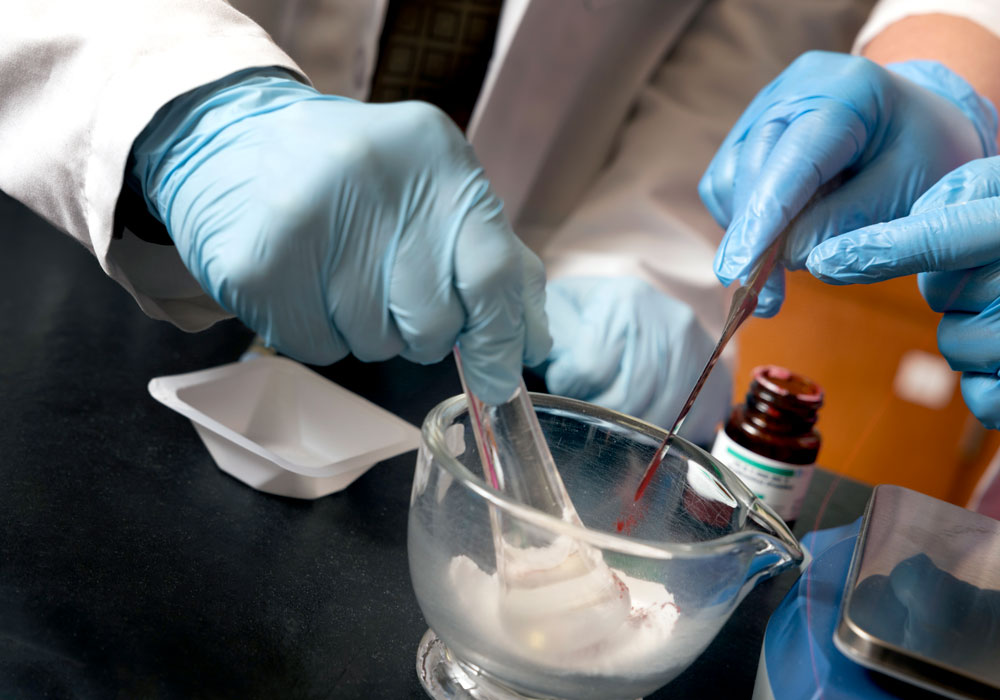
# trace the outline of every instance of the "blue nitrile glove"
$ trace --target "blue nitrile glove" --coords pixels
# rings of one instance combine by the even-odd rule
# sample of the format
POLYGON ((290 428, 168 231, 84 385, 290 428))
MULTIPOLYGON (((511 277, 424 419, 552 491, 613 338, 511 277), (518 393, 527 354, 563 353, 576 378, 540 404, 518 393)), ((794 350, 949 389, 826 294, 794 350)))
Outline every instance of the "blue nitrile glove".
POLYGON ((470 388, 489 404, 506 400, 518 383, 523 362, 534 365, 544 360, 550 345, 544 314, 544 272, 540 261, 513 234, 469 144, 442 111, 420 102, 373 105, 325 95, 277 70, 238 74, 178 98, 160 112, 133 145, 134 174, 152 211, 165 223, 183 261, 207 293, 283 353, 308 363, 328 364, 351 353, 368 362, 398 355, 422 363, 438 361, 459 341, 470 388))
POLYGON ((926 554, 918 554, 898 563, 888 575, 873 575, 860 582, 853 596, 851 607, 854 619, 867 621, 864 630, 892 644, 963 667, 981 668, 991 674, 1000 653, 1000 590, 983 589, 959 579, 937 567, 926 554))
MULTIPOLYGON (((548 283, 546 307, 554 343, 544 377, 551 392, 588 401, 670 428, 714 348, 715 340, 702 328, 690 306, 669 297, 642 280, 634 278, 559 278, 548 283)), ((718 363, 683 425, 681 434, 700 445, 710 444, 719 422, 724 418, 731 401, 731 375, 724 362, 718 363)))
POLYGON ((847 233, 817 246, 808 257, 808 269, 822 281, 838 284, 867 283, 917 273, 921 291, 933 310, 945 313, 938 330, 938 347, 953 369, 962 372, 961 391, 970 410, 989 428, 1000 428, 1000 248, 1000 157, 972 161, 947 175, 916 202, 910 216, 847 233))
POLYGON ((760 296, 756 314, 769 317, 779 310, 784 294, 783 268, 801 269, 810 250, 819 242, 846 231, 905 215, 915 200, 942 175, 968 160, 996 154, 997 116, 992 104, 978 96, 969 84, 941 64, 930 61, 909 61, 884 68, 862 57, 812 51, 801 56, 756 96, 724 141, 698 186, 701 198, 719 224, 728 228, 715 258, 715 273, 724 284, 746 279, 755 261, 801 210, 801 214, 790 230, 782 256, 760 296), (819 190, 821 196, 808 203, 819 190))

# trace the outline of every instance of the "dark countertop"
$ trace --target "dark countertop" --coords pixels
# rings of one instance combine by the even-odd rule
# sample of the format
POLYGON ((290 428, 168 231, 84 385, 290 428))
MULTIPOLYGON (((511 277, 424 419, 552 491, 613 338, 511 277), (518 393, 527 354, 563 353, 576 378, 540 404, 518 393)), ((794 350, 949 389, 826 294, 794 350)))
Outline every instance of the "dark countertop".
MULTIPOLYGON (((149 378, 205 368, 237 359, 252 335, 237 322, 226 322, 196 336, 148 319, 81 247, 0 194, 0 452, 0 698, 424 698, 414 670, 416 647, 426 627, 410 587, 406 555, 406 521, 414 452, 381 463, 341 493, 310 502, 260 494, 218 470, 187 420, 155 402, 145 390, 149 378)), ((709 649, 679 679, 652 697, 750 697, 765 620, 794 579, 790 573, 760 585, 747 597, 709 649)), ((460 390, 450 363, 421 368, 399 360, 370 366, 349 359, 323 371, 326 376, 418 425, 431 406, 460 390)), ((869 488, 819 471, 813 482, 796 532, 842 524, 862 514, 869 488)))

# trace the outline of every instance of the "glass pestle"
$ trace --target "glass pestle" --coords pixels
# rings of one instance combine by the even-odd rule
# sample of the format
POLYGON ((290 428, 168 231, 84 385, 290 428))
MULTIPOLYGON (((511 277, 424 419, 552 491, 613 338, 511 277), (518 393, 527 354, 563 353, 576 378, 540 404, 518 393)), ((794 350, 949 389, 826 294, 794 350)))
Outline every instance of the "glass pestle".
MULTIPOLYGON (((532 648, 572 651, 598 643, 616 630, 630 615, 631 601, 627 587, 606 564, 600 552, 586 544, 505 519, 492 507, 490 515, 502 592, 500 618, 507 632, 532 648)), ((582 526, 549 450, 523 380, 507 402, 497 405, 485 404, 468 389, 458 346, 453 352, 469 407, 471 424, 485 475, 493 488, 519 502, 563 520, 582 526)))

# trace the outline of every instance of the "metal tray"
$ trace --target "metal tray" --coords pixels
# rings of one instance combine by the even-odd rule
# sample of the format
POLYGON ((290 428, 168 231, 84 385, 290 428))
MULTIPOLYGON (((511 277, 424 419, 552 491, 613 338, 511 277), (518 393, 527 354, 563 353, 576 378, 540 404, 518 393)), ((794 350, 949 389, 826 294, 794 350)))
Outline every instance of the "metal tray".
POLYGON ((834 643, 842 653, 864 666, 952 698, 1000 698, 1000 521, 973 512, 902 487, 882 485, 875 488, 865 514, 847 579, 834 643))

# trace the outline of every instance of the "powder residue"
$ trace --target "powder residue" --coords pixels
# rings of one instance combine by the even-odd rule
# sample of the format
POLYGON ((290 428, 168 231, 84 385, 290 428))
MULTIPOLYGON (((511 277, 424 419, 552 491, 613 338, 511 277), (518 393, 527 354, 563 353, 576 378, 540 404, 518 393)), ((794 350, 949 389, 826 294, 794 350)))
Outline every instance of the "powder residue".
MULTIPOLYGON (((631 608, 627 617, 601 640, 584 648, 546 648, 529 650, 532 661, 557 673, 584 673, 590 675, 629 676, 645 676, 688 662, 687 657, 701 650, 685 642, 682 649, 678 647, 674 632, 680 616, 672 593, 662 584, 632 577, 619 570, 611 569, 627 588, 631 599, 631 608)), ((496 573, 489 574, 480 569, 473 560, 463 555, 451 559, 448 573, 452 590, 457 593, 456 612, 479 627, 478 633, 492 644, 513 655, 524 655, 529 652, 507 631, 502 616, 502 586, 496 573)))

